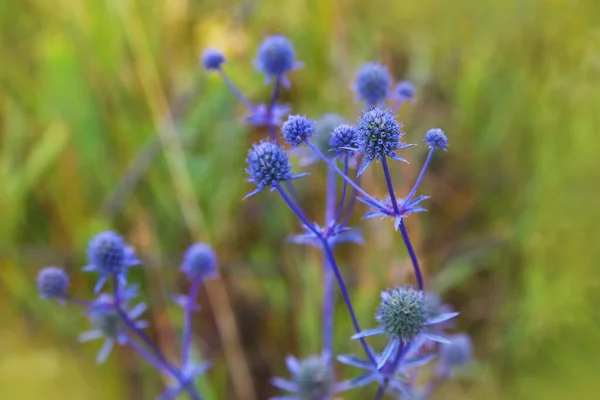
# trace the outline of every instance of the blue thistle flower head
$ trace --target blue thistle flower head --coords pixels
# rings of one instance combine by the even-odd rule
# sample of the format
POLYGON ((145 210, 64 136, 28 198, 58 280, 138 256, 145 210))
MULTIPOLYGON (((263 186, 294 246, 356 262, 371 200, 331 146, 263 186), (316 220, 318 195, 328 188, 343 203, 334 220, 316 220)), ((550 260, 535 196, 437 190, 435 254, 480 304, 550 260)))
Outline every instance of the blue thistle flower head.
POLYGON ((369 105, 376 105, 381 103, 387 98, 392 79, 386 67, 377 63, 366 63, 358 71, 355 85, 355 89, 358 93, 359 99, 364 100, 369 105))
POLYGON ((202 64, 206 70, 219 70, 222 64, 226 61, 225 57, 222 52, 218 50, 213 48, 205 49, 201 56, 202 64))
POLYGON ((316 138, 315 143, 320 150, 325 154, 329 151, 330 147, 330 140, 333 130, 340 125, 347 123, 347 120, 342 116, 338 114, 332 113, 326 113, 321 116, 316 122, 316 130, 314 135, 316 138))
POLYGON ((135 252, 132 247, 128 246, 119 235, 111 231, 105 231, 97 235, 89 242, 88 249, 88 257, 89 265, 83 268, 84 271, 94 271, 100 274, 99 280, 95 288, 95 292, 100 291, 105 282, 110 276, 115 275, 123 285, 126 283, 126 275, 129 267, 139 264, 139 260, 135 257, 135 252))
POLYGON ((331 134, 330 145, 331 150, 336 152, 338 155, 344 153, 351 155, 353 155, 358 147, 358 131, 356 127, 352 125, 344 124, 338 126, 333 130, 331 134))
POLYGON ((373 160, 380 160, 387 157, 402 161, 407 161, 397 155, 395 151, 411 146, 399 141, 402 136, 401 125, 396 119, 390 110, 376 107, 368 111, 365 111, 363 115, 358 121, 357 133, 358 139, 358 148, 365 156, 364 162, 357 175, 362 174, 373 160))
POLYGON ((186 250, 183 261, 180 269, 187 275, 190 280, 203 279, 214 277, 217 273, 217 263, 216 254, 210 246, 204 243, 195 243, 186 250))
POLYGON ((429 146, 430 148, 435 149, 439 149, 446 150, 448 145, 448 139, 443 130, 439 128, 434 128, 429 130, 428 130, 425 136, 425 141, 429 146))
POLYGON ((414 101, 415 97, 416 90, 414 86, 411 82, 407 81, 400 81, 396 86, 394 91, 396 96, 397 100, 402 101, 414 101))
POLYGON ((62 299, 66 296, 68 288, 70 284, 68 275, 66 273, 63 269, 56 267, 46 267, 39 272, 37 278, 37 289, 41 297, 45 299, 49 299, 53 298, 62 299))
POLYGON ((469 335, 462 333, 447 336, 449 343, 442 343, 440 347, 440 363, 445 366, 450 368, 463 366, 468 364, 472 359, 473 348, 472 347, 472 343, 469 335))
MULTIPOLYGON (((128 342, 128 337, 126 333, 126 326, 121 317, 117 311, 117 306, 113 296, 105 293, 103 293, 95 300, 91 304, 85 312, 90 318, 93 329, 79 335, 79 342, 85 342, 97 339, 104 339, 104 344, 97 355, 96 360, 97 363, 102 363, 107 359, 115 344, 124 345, 128 342)), ((124 310, 127 315, 138 329, 146 328, 148 325, 147 321, 139 320, 135 320, 147 309, 146 304, 142 302, 130 310, 124 310)), ((123 288, 122 298, 122 302, 130 299, 135 296, 136 288, 131 287, 123 288)))
POLYGON ((333 372, 328 362, 328 356, 323 355, 319 356, 310 356, 300 361, 291 355, 286 358, 287 366, 291 373, 293 381, 289 381, 281 378, 273 378, 272 383, 276 386, 295 395, 287 398, 297 400, 329 400, 333 394, 337 392, 333 372))
POLYGON ((300 144, 305 141, 313 135, 316 129, 316 121, 309 119, 305 116, 297 115, 290 115, 287 120, 282 126, 281 130, 285 140, 292 147, 296 147, 300 144))
POLYGON ((293 46, 287 38, 281 35, 273 35, 264 39, 258 49, 257 56, 254 62, 256 69, 265 74, 268 82, 271 78, 280 79, 284 86, 288 87, 289 83, 284 75, 294 69, 298 68, 301 64, 295 61, 295 51, 293 46))
POLYGON ((279 145, 269 141, 263 141, 258 144, 254 144, 249 151, 246 159, 247 165, 246 172, 251 176, 247 181, 256 183, 257 189, 244 197, 247 198, 259 192, 268 187, 272 190, 275 190, 280 182, 296 179, 307 174, 294 175, 292 173, 288 155, 279 145))
POLYGON ((425 301, 422 293, 409 286, 403 287, 396 287, 383 292, 381 296, 381 302, 376 315, 376 318, 388 337, 406 341, 410 340, 419 334, 423 329, 427 320, 427 310, 425 301))

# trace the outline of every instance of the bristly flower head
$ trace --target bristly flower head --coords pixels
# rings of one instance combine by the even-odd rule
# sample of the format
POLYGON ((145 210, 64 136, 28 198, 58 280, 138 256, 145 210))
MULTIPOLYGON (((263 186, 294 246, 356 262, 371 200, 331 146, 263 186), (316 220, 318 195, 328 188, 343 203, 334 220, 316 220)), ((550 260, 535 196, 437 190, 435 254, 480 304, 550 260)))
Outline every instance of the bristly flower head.
POLYGON ((404 287, 396 287, 387 291, 383 292, 381 296, 382 300, 376 316, 387 336, 405 341, 410 340, 422 331, 427 318, 426 304, 422 293, 409 286, 404 287))
POLYGON ((47 299, 53 298, 62 299, 66 296, 69 285, 69 278, 63 269, 56 267, 46 267, 40 271, 37 277, 37 288, 39 293, 42 298, 47 299))
POLYGON ((221 66, 225 61, 225 58, 222 52, 216 49, 210 48, 205 50, 202 54, 202 64, 206 70, 219 70, 221 66))
POLYGON ((337 127, 333 130, 331 134, 330 145, 331 150, 336 152, 338 155, 344 153, 351 155, 353 155, 358 147, 358 132, 356 127, 352 125, 342 124, 337 127))
POLYGON ((471 361, 473 352, 472 347, 472 343, 469 335, 462 333, 448 336, 449 343, 442 343, 440 349, 440 363, 449 368, 459 367, 467 364, 471 361))
POLYGON ((288 356, 286 359, 287 366, 291 373, 293 381, 289 381, 281 378, 273 378, 272 383, 276 386, 294 394, 294 396, 284 398, 291 400, 329 400, 336 391, 336 386, 332 370, 328 362, 328 357, 324 355, 322 356, 311 356, 299 361, 294 356, 288 356))
POLYGON ((89 242, 88 249, 88 257, 89 265, 83 268, 84 271, 94 271, 99 273, 100 277, 95 288, 95 292, 99 291, 110 276, 115 275, 123 285, 126 283, 126 275, 129 267, 140 264, 136 257, 133 248, 127 245, 119 235, 111 231, 105 231, 97 235, 89 242))
POLYGON ((429 326, 443 322, 455 317, 458 313, 445 313, 429 318, 427 306, 423 293, 410 286, 393 288, 381 293, 381 302, 376 314, 376 319, 379 323, 379 328, 363 331, 353 336, 354 339, 376 335, 385 334, 390 340, 378 361, 377 369, 380 369, 387 361, 391 355, 395 353, 400 346, 418 337, 429 340, 446 343, 447 339, 432 332, 429 326))
POLYGON ((428 131, 425 136, 425 141, 429 146, 430 148, 435 149, 439 149, 446 150, 448 145, 448 141, 447 137, 442 129, 438 128, 433 128, 428 131))
POLYGON ((360 151, 366 156, 358 175, 362 174, 369 164, 374 160, 380 160, 387 157, 402 161, 407 161, 395 154, 397 150, 411 146, 400 142, 400 139, 403 134, 401 131, 401 125, 396 119, 390 110, 377 107, 365 112, 358 122, 358 146, 360 151))
POLYGON ((396 86, 394 91, 396 96, 397 100, 402 101, 414 101, 416 89, 412 83, 408 81, 400 81, 396 86))
POLYGON ((369 105, 377 105, 384 101, 387 97, 392 80, 386 67, 377 63, 367 63, 361 67, 357 74, 355 87, 360 99, 365 101, 369 105))
MULTIPOLYGON (((79 337, 79 342, 85 342, 96 339, 104 338, 104 344, 98 354, 96 360, 97 363, 102 363, 106 360, 116 343, 123 345, 127 343, 128 339, 125 324, 117 311, 115 299, 111 295, 105 294, 101 294, 89 307, 86 312, 89 316, 93 327, 91 331, 84 332, 79 337)), ((148 327, 148 322, 141 320, 135 321, 146 309, 146 305, 142 302, 130 310, 125 312, 139 330, 148 327)), ((122 300, 126 300, 135 296, 136 287, 130 287, 128 288, 123 288, 122 300)))
POLYGON ((290 115, 287 120, 282 126, 281 130, 285 140, 292 148, 297 146, 312 136, 316 129, 316 121, 309 119, 305 116, 297 115, 290 115))
POLYGON ((250 176, 249 182, 253 182, 257 185, 257 189, 244 197, 247 198, 259 192, 268 187, 272 190, 275 190, 280 182, 296 179, 306 175, 307 174, 293 175, 292 173, 288 155, 285 152, 279 145, 269 141, 263 141, 258 144, 254 144, 248 153, 246 160, 248 166, 246 171, 250 176))
POLYGON ((285 87, 289 87, 289 82, 285 76, 286 73, 301 66, 301 63, 295 62, 295 51, 293 46, 287 38, 281 35, 273 35, 264 39, 258 49, 257 56, 254 62, 256 68, 261 72, 265 74, 268 82, 272 78, 279 79, 285 87))
POLYGON ((217 263, 216 256, 212 248, 208 245, 204 243, 195 243, 186 250, 183 261, 180 269, 187 275, 190 280, 211 278, 217 274, 217 263))

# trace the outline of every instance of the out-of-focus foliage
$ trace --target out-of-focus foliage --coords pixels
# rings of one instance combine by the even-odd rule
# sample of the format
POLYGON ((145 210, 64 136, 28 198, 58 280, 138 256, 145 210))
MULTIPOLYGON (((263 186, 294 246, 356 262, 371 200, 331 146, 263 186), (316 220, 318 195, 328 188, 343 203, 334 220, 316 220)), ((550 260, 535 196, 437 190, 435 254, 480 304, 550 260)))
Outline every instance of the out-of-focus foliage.
MULTIPOLYGON (((233 308, 258 400, 274 393, 267 379, 284 371, 283 358, 288 352, 306 356, 320 347, 320 262, 318 252, 305 252, 281 239, 300 228, 278 199, 266 193, 242 202, 250 187, 244 181, 245 149, 267 133, 245 129, 240 123, 244 112, 217 77, 203 72, 197 62, 202 48, 222 47, 229 60, 225 68, 252 99, 267 99, 269 91, 250 63, 264 34, 283 33, 291 39, 305 67, 290 74, 293 89, 285 94, 294 111, 315 117, 333 111, 354 120, 360 108, 352 101, 351 82, 358 67, 367 60, 384 62, 396 79, 410 79, 417 85, 417 103, 402 110, 407 140, 420 144, 426 129, 439 125, 449 134, 449 152, 435 159, 424 188, 432 197, 427 215, 411 216, 407 223, 434 286, 460 311, 459 325, 473 334, 479 363, 470 382, 445 385, 438 398, 593 399, 600 397, 600 385, 595 377, 600 348, 599 209, 597 205, 600 177, 600 1, 508 0, 234 1, 144 0, 70 1, 0 1, 0 397, 4 399, 148 399, 160 391, 157 376, 125 350, 116 352, 102 368, 93 365, 94 346, 75 344, 76 335, 87 327, 85 319, 66 308, 37 299, 34 276, 42 265, 61 265, 71 272, 74 292, 82 297, 91 292, 92 278, 76 272, 84 263, 85 243, 102 228, 118 228, 139 250, 145 267, 133 271, 153 307, 153 334, 168 351, 176 351, 175 334, 169 326, 182 318, 168 301, 168 289, 184 283, 176 271, 183 250, 194 240, 211 241, 219 254, 225 286, 233 308), (138 186, 121 181, 136 159, 147 160, 138 186), (170 140, 157 141, 159 129, 179 134, 186 154, 183 160, 170 140)), ((362 247, 341 246, 339 253, 364 325, 369 327, 381 289, 403 282, 410 270, 402 244, 389 223, 355 221, 363 226, 367 244, 362 247)), ((202 293, 203 310, 197 331, 200 350, 215 363, 204 384, 209 399, 234 398, 223 353, 236 335, 218 335, 213 295, 202 293)), ((322 167, 297 185, 310 213, 316 220, 322 211, 324 172, 322 167)), ((422 161, 426 145, 406 152, 412 164, 392 167, 401 193, 408 188, 422 161)), ((351 328, 345 308, 338 306, 336 347, 341 351, 351 350, 351 328)), ((368 170, 365 183, 384 194, 378 174, 368 170)))

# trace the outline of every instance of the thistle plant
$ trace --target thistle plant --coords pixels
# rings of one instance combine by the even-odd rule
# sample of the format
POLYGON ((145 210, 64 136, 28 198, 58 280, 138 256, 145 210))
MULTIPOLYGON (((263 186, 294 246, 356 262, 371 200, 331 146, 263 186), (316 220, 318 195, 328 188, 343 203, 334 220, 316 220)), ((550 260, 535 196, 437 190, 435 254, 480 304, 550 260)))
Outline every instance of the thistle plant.
POLYGON ((130 303, 139 297, 138 287, 129 283, 127 273, 130 267, 140 264, 133 248, 125 243, 122 237, 110 230, 100 233, 91 239, 88 246, 88 265, 83 267, 83 271, 96 272, 98 280, 94 290, 97 296, 91 300, 83 300, 72 297, 68 292, 69 278, 65 271, 56 267, 48 267, 41 270, 36 281, 41 298, 52 299, 83 309, 83 314, 89 318, 91 329, 78 336, 81 343, 100 338, 104 342, 95 360, 100 364, 106 361, 115 345, 130 347, 135 353, 167 378, 174 382, 158 399, 165 400, 177 398, 181 393, 187 393, 191 399, 198 400, 203 399, 194 384, 195 380, 207 370, 210 364, 194 360, 192 356, 192 314, 200 309, 195 302, 202 283, 217 274, 216 255, 210 247, 203 243, 197 243, 189 247, 184 256, 181 269, 190 282, 190 294, 174 296, 175 301, 183 310, 185 318, 181 342, 181 359, 176 363, 168 360, 164 353, 145 331, 149 324, 144 320, 139 319, 147 309, 145 302, 140 302, 130 307, 130 303), (110 291, 100 292, 110 283, 110 291))
MULTIPOLYGON (((290 88, 290 73, 301 66, 292 43, 285 36, 275 35, 266 38, 258 48, 254 66, 273 90, 268 102, 254 103, 234 84, 225 71, 228 61, 218 49, 205 49, 200 61, 206 71, 219 74, 232 93, 248 109, 245 123, 266 128, 269 137, 251 145, 246 157, 248 181, 251 185, 245 198, 256 202, 266 189, 277 194, 297 219, 302 230, 289 235, 289 242, 318 248, 323 258, 322 347, 300 360, 291 354, 286 359, 290 378, 273 377, 272 384, 286 393, 271 400, 331 400, 341 393, 374 384, 373 399, 380 400, 387 394, 395 398, 423 400, 429 398, 444 380, 452 378, 457 370, 468 364, 472 356, 471 340, 466 334, 447 334, 457 313, 426 289, 418 258, 404 221, 412 214, 426 211, 422 204, 430 197, 417 192, 435 152, 448 150, 448 138, 441 128, 427 130, 423 140, 429 148, 425 161, 411 188, 403 198, 397 196, 389 165, 390 160, 405 162, 405 150, 416 145, 402 141, 409 135, 403 131, 396 113, 405 102, 415 102, 416 87, 408 81, 394 83, 388 68, 378 63, 366 63, 359 69, 353 87, 364 108, 357 118, 328 113, 315 120, 306 115, 290 114, 290 105, 279 104, 280 90, 290 88), (368 243, 359 230, 347 224, 360 203, 368 208, 362 218, 390 219, 407 251, 415 276, 416 286, 391 282, 380 294, 381 300, 375 315, 376 328, 363 330, 335 252, 337 244, 348 242, 362 245, 368 243), (308 173, 295 173, 294 160, 302 167, 315 167, 320 164, 327 168, 323 222, 316 222, 306 214, 294 187, 294 180, 307 177, 308 173), (349 343, 356 339, 362 348, 360 354, 335 354, 334 341, 335 288, 340 292, 354 331, 345 333, 349 343), (376 169, 381 164, 381 176, 386 188, 384 196, 369 193, 361 184, 360 178, 370 165, 369 171, 376 169), (339 380, 334 363, 336 359, 341 363, 363 370, 357 376, 339 380), (366 340, 377 335, 385 337, 388 344, 377 350, 366 340), (417 374, 435 361, 436 365, 428 369, 430 379, 419 387, 417 374), (336 189, 341 178, 341 193, 336 189)), ((194 379, 205 372, 209 364, 192 360, 192 318, 198 307, 195 302, 202 283, 217 274, 216 254, 207 244, 195 243, 185 253, 181 267, 190 284, 189 294, 173 297, 184 313, 180 362, 171 362, 144 331, 148 324, 140 319, 146 308, 143 302, 130 306, 138 296, 137 287, 128 282, 128 270, 140 263, 133 248, 114 232, 102 232, 91 240, 88 249, 89 264, 83 270, 97 273, 96 298, 90 301, 76 300, 68 294, 69 278, 63 270, 50 266, 39 273, 37 284, 42 297, 83 307, 94 328, 81 335, 81 340, 105 339, 97 360, 102 363, 115 345, 129 346, 141 357, 175 383, 159 399, 172 399, 185 392, 193 399, 202 399, 194 385, 194 379), (109 284, 111 292, 100 292, 109 284)), ((373 321, 362 321, 365 326, 374 326, 373 321)))

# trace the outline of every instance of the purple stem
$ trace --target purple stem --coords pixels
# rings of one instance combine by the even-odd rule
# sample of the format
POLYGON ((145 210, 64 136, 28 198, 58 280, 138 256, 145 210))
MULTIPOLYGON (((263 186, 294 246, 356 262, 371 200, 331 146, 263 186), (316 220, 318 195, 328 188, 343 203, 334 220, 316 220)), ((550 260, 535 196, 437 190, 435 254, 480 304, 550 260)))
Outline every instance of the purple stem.
POLYGON ((390 380, 390 376, 393 376, 402 358, 404 347, 405 349, 404 342, 402 342, 399 347, 395 356, 391 364, 388 365, 385 371, 386 375, 382 384, 380 384, 377 392, 375 396, 375 400, 381 400, 384 395, 390 380))
POLYGON ((172 365, 169 362, 159 349, 145 332, 136 326, 134 321, 130 318, 125 310, 121 307, 120 290, 120 286, 116 274, 112 274, 113 281, 115 305, 115 309, 127 327, 141 340, 151 349, 157 359, 167 367, 170 372, 176 376, 181 376, 180 371, 172 365))
POLYGON ((388 190, 390 195, 393 208, 395 214, 399 214, 399 209, 397 203, 389 170, 387 162, 387 157, 383 157, 381 160, 382 164, 382 167, 387 185, 388 190))
POLYGON ((129 333, 127 333, 128 339, 127 343, 139 356, 145 360, 150 364, 157 370, 163 374, 177 379, 180 377, 176 374, 173 374, 166 365, 165 365, 153 354, 145 348, 138 343, 129 333))
MULTIPOLYGON (((344 179, 342 193, 338 209, 331 225, 331 227, 335 226, 335 224, 340 217, 342 212, 345 201, 347 190, 347 183, 344 179)), ((348 154, 346 153, 344 157, 344 174, 348 176, 348 154)), ((331 169, 329 169, 328 172, 331 172, 331 169)))
MULTIPOLYGON (((335 302, 334 287, 334 277, 325 253, 324 252, 323 257, 324 294, 323 297, 323 345, 324 351, 328 354, 330 365, 333 361, 333 322, 335 302)), ((336 175, 332 170, 328 169, 327 174, 326 199, 325 220, 324 227, 332 221, 335 206, 336 190, 336 175)), ((333 219, 332 227, 335 222, 333 219)))
POLYGON ((254 106, 250 100, 241 92, 225 72, 221 69, 218 69, 219 72, 226 85, 230 90, 238 99, 242 103, 251 110, 253 110, 254 106))
POLYGON ((266 118, 268 126, 269 134, 273 142, 278 143, 278 137, 276 132, 275 127, 271 122, 271 117, 279 95, 280 79, 279 75, 275 80, 274 84, 274 88, 272 97, 266 112, 266 118))
MULTIPOLYGON (((423 280, 417 257, 415 253, 403 220, 402 220, 400 224, 400 228, 405 245, 409 253, 411 259, 418 284, 420 290, 423 291, 424 289, 423 280)), ((396 202, 395 196, 387 163, 386 158, 382 158, 382 165, 386 181, 391 198, 395 213, 398 214, 399 212, 398 206, 396 202)))
POLYGON ((195 302, 202 283, 202 279, 195 278, 192 282, 184 311, 184 325, 182 337, 182 367, 185 368, 188 364, 191 357, 192 335, 193 331, 192 327, 194 310, 195 308, 195 302))
POLYGON ((381 203, 380 202, 361 188, 350 178, 345 174, 328 158, 311 142, 307 140, 306 142, 309 147, 321 158, 327 163, 329 167, 335 171, 358 192, 367 199, 378 204, 381 203))
MULTIPOLYGON (((293 203, 282 188, 278 184, 277 189, 283 199, 291 209, 305 225, 313 233, 320 239, 328 262, 332 268, 348 310, 350 314, 356 333, 360 333, 361 329, 352 305, 347 289, 340 271, 335 260, 333 253, 326 238, 311 224, 309 222, 293 203)), ((360 341, 367 355, 375 366, 377 361, 363 338, 359 338, 360 341)))
POLYGON ((432 147, 429 152, 421 171, 413 187, 407 197, 406 196, 405 204, 408 204, 409 202, 415 194, 421 182, 425 172, 426 171, 431 160, 433 154, 435 150, 436 149, 432 147))
POLYGON ((400 224, 400 230, 406 247, 412 262, 418 285, 420 291, 424 291, 424 287, 423 280, 421 272, 418 261, 403 220, 402 220, 400 224))
MULTIPOLYGON (((356 198, 357 190, 353 189, 349 202, 344 211, 344 217, 340 225, 346 225, 351 216, 353 210, 356 203, 356 198)), ((357 168, 360 169, 363 161, 364 156, 361 152, 358 156, 356 160, 357 168)), ((360 185, 361 176, 356 176, 356 183, 360 185)))

